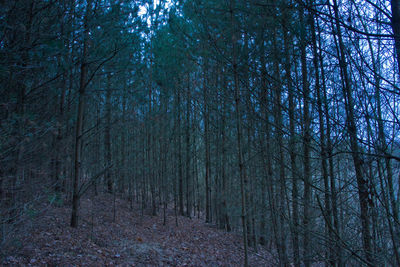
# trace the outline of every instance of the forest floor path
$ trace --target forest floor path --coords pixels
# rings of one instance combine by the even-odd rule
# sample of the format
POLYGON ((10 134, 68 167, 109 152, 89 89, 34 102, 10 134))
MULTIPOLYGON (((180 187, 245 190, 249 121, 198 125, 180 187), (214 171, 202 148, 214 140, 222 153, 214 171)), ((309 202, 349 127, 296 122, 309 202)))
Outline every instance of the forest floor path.
MULTIPOLYGON (((31 221, 25 231, 15 236, 15 240, 0 265, 21 266, 243 266, 243 249, 241 236, 237 233, 228 233, 209 224, 205 224, 202 219, 178 216, 178 226, 176 226, 174 213, 168 209, 167 224, 163 225, 162 209, 158 216, 142 215, 139 208, 130 209, 128 201, 116 198, 116 218, 113 222, 113 197, 109 194, 95 197, 83 198, 81 203, 79 227, 75 229, 69 226, 70 212, 69 205, 56 206, 47 204, 44 211, 37 214, 31 221)), ((249 254, 249 266, 275 266, 274 257, 264 248, 259 248, 257 253, 251 248, 249 254)))

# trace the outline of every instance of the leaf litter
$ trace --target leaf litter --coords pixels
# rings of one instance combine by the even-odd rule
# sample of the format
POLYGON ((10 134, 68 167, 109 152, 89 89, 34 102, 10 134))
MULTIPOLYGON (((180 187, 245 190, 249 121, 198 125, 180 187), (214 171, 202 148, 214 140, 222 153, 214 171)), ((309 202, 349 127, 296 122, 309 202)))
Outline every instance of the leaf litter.
MULTIPOLYGON (((109 195, 82 198, 81 203, 79 225, 77 229, 69 227, 70 211, 69 205, 59 206, 54 205, 34 219, 32 230, 14 237, 17 241, 4 252, 0 264, 6 266, 172 266, 243 266, 243 245, 240 233, 228 233, 204 223, 202 219, 178 216, 178 226, 176 226, 173 210, 168 211, 167 223, 164 227, 162 216, 141 215, 139 206, 130 209, 128 200, 116 198, 116 218, 113 222, 113 196, 109 195)), ((249 266, 274 266, 276 257, 264 248, 259 246, 257 253, 251 248, 249 252, 249 266)))

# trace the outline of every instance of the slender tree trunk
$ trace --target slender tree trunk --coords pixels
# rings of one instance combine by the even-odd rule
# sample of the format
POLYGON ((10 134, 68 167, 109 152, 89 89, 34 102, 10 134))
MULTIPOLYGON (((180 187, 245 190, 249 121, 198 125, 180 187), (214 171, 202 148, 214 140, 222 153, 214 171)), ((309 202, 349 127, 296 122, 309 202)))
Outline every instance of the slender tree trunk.
MULTIPOLYGON (((111 76, 109 73, 107 76, 106 94, 105 107, 105 130, 104 134, 105 162, 105 166, 107 166, 111 164, 112 155, 111 152, 111 89, 112 91, 111 84, 111 76)), ((111 170, 107 170, 105 177, 106 179, 107 186, 107 190, 109 193, 113 193, 113 178, 111 172, 111 170)))
MULTIPOLYGON (((54 174, 53 173, 54 179, 54 190, 57 192, 63 191, 64 189, 60 180, 61 168, 62 161, 61 160, 61 149, 63 137, 63 125, 64 123, 65 99, 67 88, 67 73, 64 72, 62 76, 61 83, 61 92, 60 96, 58 109, 56 112, 58 113, 57 120, 57 131, 55 143, 54 174)), ((60 28, 60 35, 65 37, 64 28, 64 20, 62 20, 60 28)), ((61 68, 62 62, 61 63, 62 58, 59 55, 58 62, 59 68, 61 68)), ((68 47, 70 42, 66 40, 64 43, 64 47, 68 47)), ((64 1, 62 6, 66 9, 64 1)))
POLYGON ((63 131, 62 133, 63 128, 64 110, 65 97, 66 87, 66 78, 64 73, 62 81, 62 91, 61 93, 58 114, 57 127, 57 131, 55 143, 55 152, 54 165, 55 163, 54 170, 54 189, 57 193, 63 190, 61 180, 60 182, 61 166, 61 149, 63 137, 63 131))
POLYGON ((371 243, 370 222, 369 216, 368 189, 368 183, 363 174, 362 169, 363 161, 361 157, 357 134, 357 130, 355 122, 354 107, 354 102, 352 94, 352 90, 349 78, 345 56, 345 50, 340 27, 337 0, 333 1, 334 14, 336 22, 336 29, 338 44, 338 50, 339 64, 341 71, 343 92, 345 99, 345 103, 347 123, 347 131, 349 135, 351 153, 354 165, 357 183, 361 215, 360 215, 362 227, 362 239, 364 252, 366 260, 369 262, 368 266, 375 266, 371 243))
POLYGON ((300 28, 301 26, 300 35, 301 73, 302 77, 303 103, 304 107, 303 108, 303 162, 304 166, 303 170, 304 188, 304 212, 303 216, 304 234, 303 245, 304 247, 303 260, 305 267, 310 267, 312 260, 311 237, 310 239, 311 223, 311 183, 310 158, 311 131, 310 127, 311 121, 309 113, 310 113, 310 93, 307 68, 306 53, 307 40, 306 39, 306 25, 304 21, 304 11, 303 7, 300 7, 299 15, 300 17, 300 28))
MULTIPOLYGON (((168 197, 167 178, 167 168, 168 146, 167 142, 168 142, 167 134, 161 136, 160 141, 160 149, 161 171, 161 181, 163 201, 163 225, 167 225, 167 218, 166 214, 168 201, 168 197)), ((165 96, 161 96, 161 104, 162 110, 165 115, 167 114, 168 106, 167 108, 168 102, 168 98, 165 96)), ((166 118, 162 117, 164 118, 161 120, 161 124, 160 126, 164 133, 168 133, 167 123, 165 122, 166 118)))
POLYGON ((209 116, 208 97, 207 70, 208 64, 205 63, 203 71, 204 72, 203 83, 203 95, 204 101, 203 105, 204 127, 204 135, 205 157, 205 201, 206 219, 206 223, 211 223, 210 216, 210 187, 209 183, 210 177, 210 164, 209 131, 209 116))
POLYGON ((241 215, 243 231, 244 257, 244 261, 243 265, 246 267, 248 266, 248 250, 247 245, 248 241, 247 236, 247 227, 246 218, 247 214, 246 205, 246 188, 247 180, 245 167, 243 162, 242 147, 242 126, 240 106, 239 78, 238 72, 237 53, 236 47, 237 43, 236 30, 234 18, 234 4, 232 0, 230 2, 230 10, 232 33, 232 62, 234 82, 235 101, 236 121, 237 135, 238 157, 238 161, 240 176, 241 203, 241 215))
MULTIPOLYGON (((329 168, 329 176, 331 203, 333 224, 333 228, 336 233, 334 239, 335 243, 334 247, 335 251, 334 259, 337 263, 337 266, 342 266, 342 248, 340 244, 340 230, 338 212, 337 199, 337 195, 335 177, 334 169, 333 154, 333 149, 331 135, 331 126, 329 109, 325 79, 324 63, 323 60, 322 49, 319 52, 319 58, 321 73, 322 88, 323 92, 322 99, 325 117, 326 125, 326 153, 328 158, 329 168)), ((318 35, 318 46, 321 47, 321 39, 318 35)), ((317 24, 318 26, 318 19, 317 24)))
MULTIPOLYGON (((146 153, 147 168, 146 173, 147 181, 149 185, 151 200, 151 210, 152 216, 156 216, 157 212, 156 205, 156 197, 155 170, 154 172, 155 166, 155 159, 153 154, 155 149, 154 146, 155 142, 153 142, 154 134, 154 130, 155 130, 153 125, 154 121, 153 106, 153 87, 152 82, 153 72, 151 68, 150 73, 150 81, 148 85, 149 86, 148 97, 148 120, 146 123, 146 132, 147 130, 146 136, 147 140, 146 153)), ((153 66, 153 62, 150 58, 150 66, 153 66)), ((159 16, 157 12, 156 17, 159 16)))
POLYGON ((292 85, 290 58, 290 45, 291 41, 287 33, 286 26, 287 22, 284 18, 284 23, 283 32, 284 40, 285 68, 287 87, 288 91, 289 111, 289 132, 290 136, 289 141, 289 150, 292 184, 292 232, 293 254, 294 267, 300 267, 300 258, 299 235, 299 228, 298 187, 298 171, 296 161, 296 148, 295 117, 295 108, 294 89, 292 85))
MULTIPOLYGON (((126 114, 127 90, 126 86, 124 86, 124 90, 122 98, 122 112, 121 143, 121 175, 120 179, 121 185, 121 189, 122 193, 126 194, 125 186, 127 181, 127 174, 126 176, 127 171, 126 156, 127 152, 126 135, 127 130, 126 129, 126 114)), ((128 180, 128 187, 130 190, 130 183, 128 180)), ((130 192, 128 192, 128 197, 130 194, 130 192)), ((124 81, 125 83, 128 81, 124 81)))
POLYGON ((223 70, 223 84, 224 92, 222 102, 223 100, 222 107, 222 114, 221 131, 222 139, 221 143, 222 153, 221 174, 222 184, 221 190, 222 198, 222 218, 225 230, 229 232, 231 228, 229 220, 228 208, 227 199, 227 185, 226 164, 227 160, 226 135, 226 129, 227 95, 227 84, 225 76, 225 72, 223 70))
POLYGON ((391 0, 391 12, 392 10, 391 24, 394 35, 395 45, 395 50, 398 66, 398 72, 400 76, 400 0, 391 0))
POLYGON ((180 88, 178 88, 177 91, 177 124, 178 152, 178 195, 179 211, 179 215, 183 216, 184 214, 184 210, 183 189, 183 180, 182 159, 182 152, 181 131, 181 95, 180 88))
POLYGON ((89 34, 89 29, 88 24, 92 1, 88 0, 86 7, 86 12, 84 20, 84 34, 83 47, 81 59, 80 74, 79 98, 78 107, 76 127, 75 144, 74 176, 73 183, 72 210, 70 225, 75 228, 78 226, 79 200, 80 197, 79 192, 79 185, 81 166, 82 141, 83 125, 84 108, 85 100, 85 91, 87 84, 86 84, 88 69, 87 63, 89 34))
POLYGON ((317 101, 317 106, 319 123, 320 141, 321 145, 320 149, 322 172, 324 187, 325 211, 321 211, 325 213, 324 219, 325 217, 326 219, 325 231, 327 234, 326 238, 327 242, 326 246, 327 250, 327 256, 326 254, 327 263, 325 264, 332 266, 336 266, 336 263, 334 255, 334 242, 333 244, 334 237, 332 223, 330 187, 328 174, 327 157, 326 142, 325 131, 325 127, 322 102, 320 79, 319 70, 320 68, 319 63, 317 42, 316 35, 319 30, 315 28, 314 15, 310 13, 310 19, 312 38, 313 58, 313 62, 315 73, 315 85, 317 101))
POLYGON ((282 109, 282 99, 280 71, 280 54, 278 48, 276 27, 273 30, 273 50, 274 58, 273 62, 274 78, 273 93, 274 91, 274 110, 275 134, 277 142, 278 174, 277 172, 278 181, 277 188, 279 191, 276 204, 277 210, 276 240, 276 244, 279 258, 280 266, 288 266, 288 261, 286 249, 286 240, 284 216, 285 209, 284 205, 285 199, 285 163, 283 147, 283 132, 282 109))
POLYGON ((186 138, 186 216, 191 217, 192 195, 191 187, 192 183, 191 170, 191 161, 190 146, 191 146, 190 142, 191 138, 190 134, 191 118, 190 120, 191 107, 191 103, 190 80, 190 76, 188 73, 187 81, 188 87, 187 87, 186 120, 186 134, 185 132, 186 138))

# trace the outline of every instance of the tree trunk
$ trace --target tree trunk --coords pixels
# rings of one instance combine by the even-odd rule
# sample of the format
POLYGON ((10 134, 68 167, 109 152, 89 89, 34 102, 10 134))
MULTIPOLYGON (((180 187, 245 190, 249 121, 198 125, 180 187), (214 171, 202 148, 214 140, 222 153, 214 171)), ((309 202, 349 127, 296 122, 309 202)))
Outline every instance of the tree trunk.
POLYGON ((187 84, 188 84, 187 88, 186 119, 186 134, 185 132, 186 138, 186 216, 191 217, 192 197, 191 184, 192 186, 191 167, 191 158, 190 149, 191 145, 190 142, 191 138, 190 133, 191 120, 190 118, 191 108, 191 104, 190 79, 190 75, 188 75, 187 80, 187 84))
POLYGON ((280 71, 280 54, 278 48, 276 27, 273 30, 273 51, 274 57, 273 61, 274 79, 273 89, 274 97, 274 111, 273 109, 274 117, 276 142, 277 146, 278 170, 277 177, 278 179, 277 190, 279 190, 279 194, 276 201, 277 214, 276 229, 276 244, 279 258, 280 266, 288 266, 288 261, 286 249, 286 240, 284 216, 285 210, 284 201, 285 203, 285 191, 286 187, 285 180, 285 164, 283 146, 283 132, 282 109, 282 97, 280 71))
POLYGON ((321 158, 322 174, 324 186, 324 194, 325 210, 321 212, 325 213, 324 217, 326 221, 325 223, 326 241, 327 239, 326 248, 327 248, 326 257, 327 261, 326 264, 332 266, 336 266, 334 247, 336 245, 333 243, 334 237, 332 223, 330 187, 328 174, 327 159, 326 139, 325 134, 325 127, 323 111, 321 90, 320 81, 319 68, 320 70, 318 55, 318 51, 316 35, 316 29, 314 19, 314 14, 310 14, 310 18, 312 38, 313 58, 313 62, 315 73, 315 86, 317 101, 317 106, 319 123, 320 141, 320 154, 321 158))
POLYGON ((392 11, 391 24, 394 35, 395 47, 395 52, 397 60, 398 66, 398 72, 400 76, 400 0, 391 0, 391 9, 392 11))
POLYGON ((82 55, 81 59, 80 74, 79 98, 76 124, 75 147, 74 174, 73 185, 72 207, 72 211, 70 225, 75 228, 78 226, 79 201, 80 197, 79 192, 79 186, 81 166, 82 141, 83 125, 84 108, 85 100, 85 91, 87 84, 86 84, 88 69, 87 60, 89 44, 88 45, 89 37, 89 29, 88 24, 89 20, 89 16, 91 12, 91 5, 92 1, 88 0, 86 7, 86 12, 84 20, 84 35, 82 55))
MULTIPOLYGON (((289 110, 289 132, 290 136, 289 141, 289 150, 292 184, 292 227, 293 259, 295 267, 300 267, 300 258, 299 235, 299 228, 298 187, 298 172, 296 162, 296 153, 295 112, 295 108, 294 89, 292 85, 291 71, 290 60, 290 45, 292 41, 287 33, 286 26, 287 22, 284 18, 284 23, 283 32, 284 40, 285 68, 287 88, 288 92, 289 110)), ((285 13, 284 17, 287 17, 285 13)))
MULTIPOLYGON (((107 78, 105 106, 105 128, 104 137, 105 159, 105 166, 107 166, 111 164, 111 156, 112 158, 111 151, 111 89, 111 75, 109 74, 108 73, 107 78)), ((107 190, 109 193, 113 193, 113 181, 112 177, 111 170, 107 170, 105 177, 106 179, 107 186, 107 190)))
POLYGON ((177 123, 178 153, 178 195, 179 211, 179 215, 183 216, 184 214, 184 209, 183 190, 183 180, 182 159, 182 152, 181 131, 181 95, 180 88, 177 88, 177 123))
MULTIPOLYGON (((340 244, 340 230, 338 213, 337 200, 336 184, 335 179, 333 156, 333 149, 331 137, 331 126, 327 94, 327 90, 325 82, 325 74, 323 61, 322 50, 320 50, 319 56, 319 60, 321 68, 321 76, 323 95, 322 94, 323 102, 324 112, 326 119, 326 153, 328 158, 329 168, 329 178, 330 188, 331 204, 332 212, 333 226, 332 226, 336 233, 334 239, 335 243, 334 248, 335 250, 334 261, 337 261, 337 266, 342 266, 342 248, 340 244)), ((321 40, 319 34, 318 39, 318 44, 321 48, 321 40)), ((317 22, 318 25, 318 19, 317 22)))
POLYGON ((210 196, 209 192, 210 188, 209 182, 210 178, 210 164, 209 131, 209 118, 208 95, 208 90, 207 85, 208 87, 206 75, 207 64, 205 63, 203 71, 204 72, 203 83, 203 95, 204 101, 203 105, 204 127, 204 135, 205 157, 205 201, 206 219, 206 223, 210 223, 210 196))
POLYGON ((227 200, 227 186, 226 163, 227 159, 226 136, 226 127, 227 95, 226 96, 227 88, 227 84, 225 76, 225 72, 223 70, 223 85, 224 91, 223 95, 222 112, 221 133, 222 137, 221 146, 222 151, 221 174, 221 179, 222 187, 221 185, 222 203, 222 213, 221 215, 225 230, 229 232, 231 228, 229 220, 227 200))
MULTIPOLYGON (((121 168, 120 173, 121 171, 120 181, 121 185, 121 189, 120 191, 125 194, 126 192, 125 187, 127 180, 127 174, 126 176, 127 171, 126 156, 127 152, 126 135, 127 130, 126 127, 126 111, 127 103, 126 105, 127 99, 127 90, 126 86, 124 86, 124 90, 122 98, 122 112, 121 143, 121 168)), ((132 183, 128 182, 128 188, 131 188, 131 184, 132 183)), ((126 82, 126 77, 124 80, 125 84, 126 82)), ((128 197, 130 194, 130 192, 128 192, 128 197)))
POLYGON ((363 175, 362 170, 363 161, 360 154, 357 134, 357 130, 355 122, 354 107, 354 102, 352 94, 352 90, 349 78, 345 56, 345 50, 340 27, 337 1, 333 0, 334 12, 338 44, 337 51, 338 49, 339 64, 341 72, 343 92, 345 99, 345 104, 347 123, 347 131, 349 135, 351 153, 354 165, 358 190, 359 200, 361 215, 360 215, 362 227, 362 240, 365 257, 368 263, 368 266, 375 266, 375 262, 372 250, 371 241, 370 225, 368 201, 368 182, 363 175))
POLYGON ((302 85, 303 95, 303 124, 304 122, 303 131, 303 162, 304 166, 303 170, 304 188, 304 212, 303 216, 304 234, 303 244, 304 248, 303 260, 305 267, 310 267, 312 262, 310 233, 311 229, 311 183, 310 158, 311 131, 310 127, 311 121, 310 114, 310 91, 308 81, 306 54, 306 47, 307 43, 306 36, 306 25, 304 21, 304 11, 303 7, 300 7, 299 15, 300 17, 300 42, 301 64, 302 85))
POLYGON ((233 0, 230 0, 230 10, 232 33, 232 62, 234 82, 236 123, 237 133, 238 161, 240 176, 241 203, 241 213, 243 237, 244 251, 244 261, 243 265, 246 267, 248 266, 248 250, 247 245, 248 241, 247 236, 247 227, 246 218, 247 214, 246 205, 246 188, 247 180, 245 167, 243 162, 242 147, 241 143, 242 135, 242 127, 240 105, 239 78, 238 71, 237 54, 236 47, 237 43, 236 30, 234 18, 233 0))

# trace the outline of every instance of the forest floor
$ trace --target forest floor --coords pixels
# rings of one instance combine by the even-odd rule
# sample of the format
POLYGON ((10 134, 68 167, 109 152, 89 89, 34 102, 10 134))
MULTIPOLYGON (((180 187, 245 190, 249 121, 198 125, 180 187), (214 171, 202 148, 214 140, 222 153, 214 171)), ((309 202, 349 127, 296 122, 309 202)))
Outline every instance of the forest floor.
MULTIPOLYGON (((8 250, 0 265, 11 266, 174 266, 243 266, 243 250, 241 234, 236 233, 230 233, 217 229, 214 225, 207 224, 201 219, 178 216, 178 226, 176 226, 174 212, 168 210, 167 223, 164 227, 162 213, 157 216, 146 215, 142 216, 139 208, 130 209, 128 201, 116 198, 116 218, 113 222, 113 198, 109 195, 81 199, 81 203, 79 227, 75 229, 69 226, 70 212, 69 205, 56 206, 52 205, 47 205, 46 211, 39 214, 32 220, 29 230, 13 238, 17 241, 8 250)), ((259 248, 258 253, 250 248, 249 255, 249 266, 275 266, 274 257, 264 248, 259 248)))

